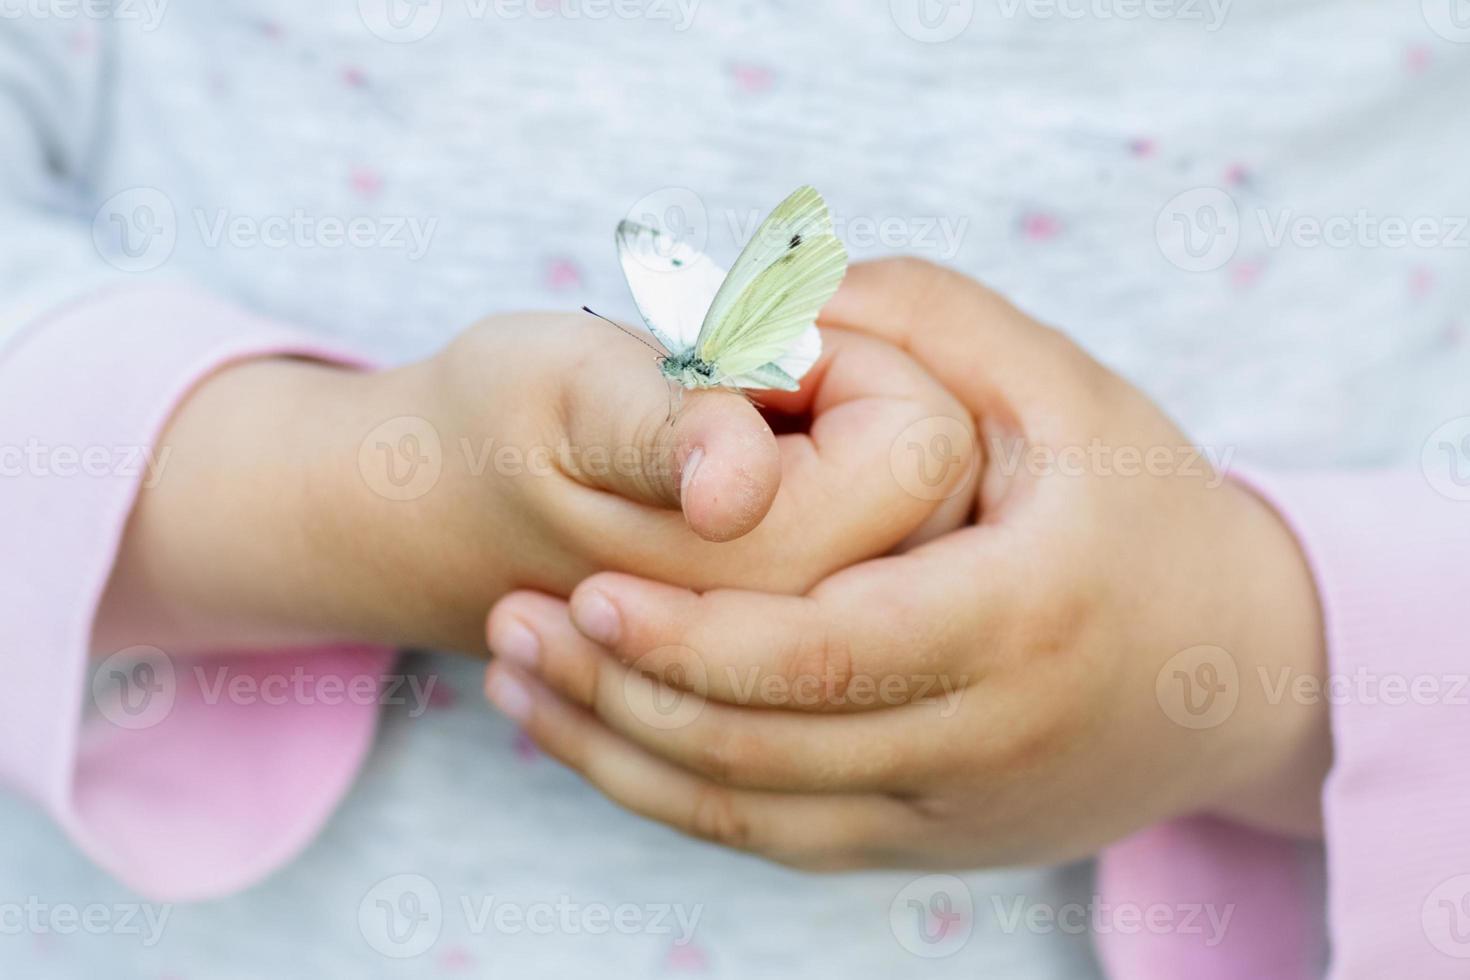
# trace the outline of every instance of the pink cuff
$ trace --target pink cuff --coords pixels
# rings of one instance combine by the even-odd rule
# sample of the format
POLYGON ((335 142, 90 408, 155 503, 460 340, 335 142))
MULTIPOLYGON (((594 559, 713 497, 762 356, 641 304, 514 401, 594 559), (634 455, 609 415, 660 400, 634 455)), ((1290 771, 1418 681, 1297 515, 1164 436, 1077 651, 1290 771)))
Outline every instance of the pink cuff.
MULTIPOLYGON (((1470 976, 1470 685, 1470 632, 1462 612, 1470 590, 1470 504, 1442 494, 1419 472, 1290 476, 1251 480, 1297 533, 1314 571, 1325 616, 1335 761, 1324 791, 1328 973, 1338 980, 1402 976, 1428 980, 1470 976)), ((1099 952, 1112 976, 1134 980, 1162 977, 1320 977, 1320 902, 1310 881, 1309 860, 1300 846, 1238 827, 1196 819, 1152 828, 1103 855, 1099 885, 1108 900, 1174 903, 1201 896, 1237 908, 1227 941, 1212 951, 1174 937, 1099 936, 1099 952)))
POLYGON ((341 647, 187 661, 154 656, 139 667, 110 658, 89 686, 92 624, 151 451, 171 413, 197 382, 225 364, 261 356, 298 355, 351 364, 355 359, 200 293, 180 288, 137 287, 95 293, 28 324, 0 355, 0 573, 0 658, 7 680, 0 688, 0 777, 43 805, 86 854, 140 893, 165 902, 223 895, 254 883, 308 844, 341 798, 370 747, 377 716, 375 685, 391 662, 391 650, 341 647), (309 697, 263 696, 282 674, 309 697), (234 690, 258 692, 242 697, 218 686, 220 677, 237 678, 234 690))

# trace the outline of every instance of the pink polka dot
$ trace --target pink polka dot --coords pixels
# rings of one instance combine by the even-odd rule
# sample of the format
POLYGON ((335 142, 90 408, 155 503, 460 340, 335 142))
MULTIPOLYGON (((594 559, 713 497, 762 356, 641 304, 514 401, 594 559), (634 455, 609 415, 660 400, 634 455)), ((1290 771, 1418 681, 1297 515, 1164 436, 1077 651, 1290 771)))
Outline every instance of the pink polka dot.
POLYGON ((1446 324, 1441 335, 1441 343, 1448 347, 1457 347, 1465 344, 1470 335, 1462 322, 1452 320, 1446 324))
POLYGON ((439 960, 439 968, 445 972, 465 972, 471 970, 477 964, 474 956, 465 948, 456 946, 445 950, 439 960))
POLYGON ((705 952, 698 946, 692 942, 684 945, 673 945, 670 949, 665 961, 665 968, 670 972, 702 973, 709 970, 709 959, 705 952))
POLYGON ((1420 44, 1414 44, 1405 49, 1405 70, 1412 74, 1420 74, 1426 71, 1433 65, 1433 50, 1428 45, 1420 44))
POLYGON ((1223 178, 1227 185, 1237 186, 1246 183, 1250 178, 1250 173, 1245 164, 1237 162, 1228 166, 1223 175, 1223 178))
POLYGON ((1029 212, 1022 215, 1020 222, 1020 228, 1022 236, 1029 241, 1038 242, 1050 241, 1060 235, 1063 229, 1063 225, 1060 219, 1054 215, 1046 212, 1029 212))
POLYGON ((259 28, 262 35, 272 40, 279 40, 284 37, 284 29, 280 23, 272 20, 260 21, 259 28))
POLYGON ((380 194, 383 186, 383 177, 376 171, 366 166, 358 166, 351 169, 350 182, 353 191, 359 196, 365 198, 374 198, 380 194))
POLYGON ((365 72, 361 68, 354 66, 349 66, 343 69, 341 77, 343 82, 348 86, 354 88, 362 88, 367 86, 367 77, 365 72))
POLYGON ((1433 270, 1426 267, 1420 267, 1412 271, 1409 280, 1409 287, 1410 295, 1417 299, 1422 299, 1429 295, 1434 289, 1436 282, 1433 270))
POLYGON ((773 88, 775 80, 775 74, 771 69, 762 66, 746 64, 731 65, 731 74, 738 89, 747 94, 764 94, 773 88))
POLYGON ((81 27, 71 32, 68 36, 67 42, 68 48, 73 54, 84 55, 92 53, 96 48, 96 37, 90 27, 81 27))
POLYGON ((547 263, 544 275, 544 281, 547 288, 556 292, 563 292, 577 288, 582 284, 583 279, 581 269, 573 260, 558 257, 551 260, 547 263))
POLYGON ((1154 156, 1157 151, 1157 144, 1153 139, 1142 137, 1130 140, 1129 147, 1129 152, 1134 156, 1140 158, 1149 158, 1154 156))
POLYGON ((1230 280, 1233 286, 1240 289, 1245 289, 1254 285, 1261 277, 1265 270, 1264 264, 1258 260, 1247 259, 1234 264, 1230 271, 1230 280))

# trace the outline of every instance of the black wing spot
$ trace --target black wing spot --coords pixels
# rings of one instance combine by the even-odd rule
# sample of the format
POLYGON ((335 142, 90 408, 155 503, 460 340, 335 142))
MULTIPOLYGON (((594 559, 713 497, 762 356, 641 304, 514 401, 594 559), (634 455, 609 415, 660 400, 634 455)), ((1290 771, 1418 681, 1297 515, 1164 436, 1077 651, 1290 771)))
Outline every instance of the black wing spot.
POLYGON ((792 236, 788 244, 788 249, 794 249, 801 245, 803 240, 800 234, 798 233, 792 236))

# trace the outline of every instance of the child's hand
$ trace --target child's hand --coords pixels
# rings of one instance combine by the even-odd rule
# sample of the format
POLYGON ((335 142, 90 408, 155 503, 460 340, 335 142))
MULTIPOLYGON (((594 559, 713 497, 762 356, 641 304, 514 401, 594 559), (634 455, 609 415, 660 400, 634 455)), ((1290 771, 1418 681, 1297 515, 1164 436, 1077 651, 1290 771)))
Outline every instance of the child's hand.
POLYGON ((962 399, 979 422, 987 457, 976 497, 980 522, 910 550, 838 571, 800 598, 725 589, 702 594, 617 573, 592 576, 566 604, 539 594, 511 594, 488 621, 491 646, 522 624, 539 636, 539 658, 529 664, 492 663, 487 680, 490 698, 522 722, 535 740, 624 805, 686 831, 802 866, 1011 864, 1072 858, 1172 814, 1207 810, 1286 830, 1311 832, 1329 753, 1325 706, 1266 698, 1278 678, 1320 675, 1323 641, 1312 580, 1292 536, 1257 498, 1179 452, 1187 439, 1141 394, 1067 341, 955 273, 911 261, 855 267, 826 316, 905 347, 962 399), (1233 710, 1192 716, 1191 709, 1240 698, 1233 710))
POLYGON ((810 432, 776 437, 754 406, 731 391, 688 392, 670 425, 671 394, 649 349, 605 323, 580 314, 501 316, 480 323, 428 361, 377 374, 358 374, 296 361, 257 361, 220 372, 186 402, 162 440, 171 454, 162 482, 140 498, 101 619, 102 646, 150 642, 170 648, 341 637, 466 649, 481 647, 485 609, 511 588, 534 588, 563 595, 596 570, 617 569, 703 588, 721 585, 800 592, 837 568, 887 551, 913 533, 957 526, 966 516, 963 501, 920 500, 902 492, 889 475, 890 448, 907 424, 935 413, 960 414, 958 403, 907 355, 870 337, 835 331, 799 394, 758 393, 787 412, 811 415, 810 432))

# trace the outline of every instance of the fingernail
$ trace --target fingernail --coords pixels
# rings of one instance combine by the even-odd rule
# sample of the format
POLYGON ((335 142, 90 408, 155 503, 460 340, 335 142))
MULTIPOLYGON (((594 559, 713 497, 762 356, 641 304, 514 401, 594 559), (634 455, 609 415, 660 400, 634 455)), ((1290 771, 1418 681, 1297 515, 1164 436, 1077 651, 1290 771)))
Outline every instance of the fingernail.
POLYGON ((704 447, 697 447, 686 457, 681 474, 680 498, 682 502, 687 496, 698 468, 704 457, 704 447))
POLYGON ((605 645, 614 645, 619 638, 621 625, 618 610, 606 596, 596 591, 587 591, 576 594, 571 605, 570 614, 574 624, 589 639, 605 645))
POLYGON ((506 671, 498 670, 492 673, 487 686, 487 695, 490 701, 503 713, 515 721, 524 721, 529 717, 532 704, 531 695, 523 682, 506 671))
POLYGON ((523 623, 512 618, 497 626, 491 638, 491 646, 494 653, 508 661, 527 668, 535 668, 539 660, 539 637, 523 623))

